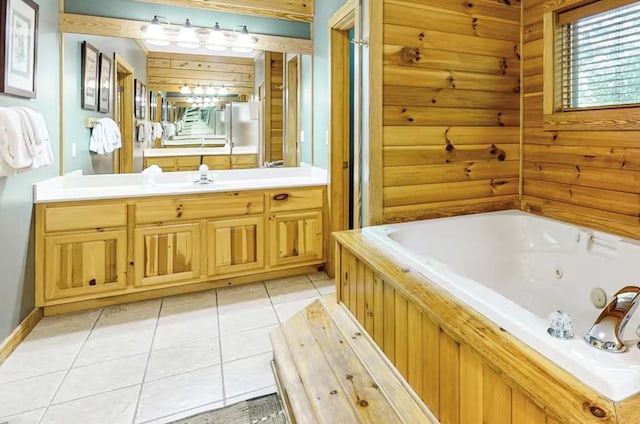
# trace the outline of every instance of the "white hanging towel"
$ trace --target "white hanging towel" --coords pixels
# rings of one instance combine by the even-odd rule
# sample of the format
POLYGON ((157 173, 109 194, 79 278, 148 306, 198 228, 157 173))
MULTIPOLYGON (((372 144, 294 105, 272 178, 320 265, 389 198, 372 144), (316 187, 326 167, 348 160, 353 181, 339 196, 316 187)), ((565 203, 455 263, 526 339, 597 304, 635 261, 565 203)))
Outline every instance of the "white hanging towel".
POLYGON ((31 165, 31 169, 35 169, 51 165, 55 161, 47 127, 43 116, 39 113, 27 107, 15 107, 20 116, 24 133, 28 135, 30 148, 33 155, 33 160, 31 165))
POLYGON ((12 108, 0 107, 0 157, 4 160, 4 164, 11 168, 17 169, 29 167, 33 161, 33 157, 32 150, 27 140, 22 127, 20 117, 18 112, 12 108))
POLYGON ((89 150, 101 155, 113 152, 114 150, 122 147, 121 134, 118 125, 111 118, 100 118, 94 125, 90 141, 89 150))
POLYGON ((155 122, 153 125, 153 139, 157 139, 162 138, 164 130, 162 124, 158 122, 155 122))

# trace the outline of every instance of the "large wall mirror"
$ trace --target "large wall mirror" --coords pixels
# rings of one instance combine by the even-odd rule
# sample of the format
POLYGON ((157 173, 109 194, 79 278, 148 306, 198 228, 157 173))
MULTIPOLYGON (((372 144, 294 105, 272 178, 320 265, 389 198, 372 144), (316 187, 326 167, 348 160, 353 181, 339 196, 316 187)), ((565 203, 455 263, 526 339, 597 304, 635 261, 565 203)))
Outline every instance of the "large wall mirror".
POLYGON ((62 140, 65 173, 80 169, 86 173, 138 172, 155 163, 165 171, 194 171, 204 162, 211 169, 234 169, 243 168, 312 165, 312 141, 312 55, 266 51, 236 52, 214 52, 203 48, 191 49, 150 45, 143 40, 79 34, 64 33, 62 55, 64 82, 62 140), (113 88, 109 111, 83 109, 80 103, 82 89, 82 43, 86 41, 107 57, 115 61, 111 78, 113 88), (89 123, 104 117, 114 119, 120 126, 128 115, 133 115, 130 133, 123 132, 123 149, 111 153, 97 154, 88 150, 92 133, 89 123), (126 110, 122 104, 128 102, 126 90, 131 90, 132 107, 126 110), (123 159, 127 154, 132 156, 131 160, 123 159))

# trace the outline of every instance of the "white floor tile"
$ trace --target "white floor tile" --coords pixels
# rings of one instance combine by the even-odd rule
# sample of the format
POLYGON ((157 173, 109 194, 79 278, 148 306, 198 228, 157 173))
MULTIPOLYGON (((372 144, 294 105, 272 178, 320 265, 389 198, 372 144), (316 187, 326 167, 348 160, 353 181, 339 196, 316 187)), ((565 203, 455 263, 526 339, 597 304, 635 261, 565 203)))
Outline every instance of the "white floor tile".
POLYGON ((200 406, 220 401, 223 397, 221 367, 217 365, 212 367, 144 383, 139 402, 136 423, 144 422, 173 414, 200 406))
POLYGON ((318 281, 320 281, 330 279, 328 275, 323 271, 319 271, 317 272, 308 274, 309 279, 313 282, 318 281))
POLYGON ((192 343, 164 349, 152 351, 144 381, 150 381, 203 368, 212 366, 221 362, 219 342, 218 338, 208 338, 192 343))
POLYGON ((80 423, 103 424, 130 424, 135 413, 135 408, 140 386, 134 386, 104 393, 51 406, 47 411, 43 419, 42 424, 61 424, 80 423))
POLYGON ((244 310, 268 305, 270 302, 268 294, 263 283, 262 282, 218 289, 218 307, 221 312, 232 310, 244 310))
POLYGON ((211 411, 222 408, 224 405, 223 401, 216 402, 204 405, 174 414, 156 419, 149 421, 144 422, 143 424, 163 424, 170 423, 174 421, 186 418, 204 412, 211 411))
POLYGON ((147 354, 128 357, 72 369, 66 377, 54 399, 53 403, 55 404, 79 398, 98 394, 120 388, 136 385, 142 382, 147 361, 147 354))
POLYGON ((301 282, 310 282, 309 277, 305 274, 301 274, 303 275, 299 275, 270 280, 265 281, 265 286, 269 289, 273 287, 301 282))
POLYGON ((277 386, 273 385, 273 386, 266 387, 255 391, 249 392, 236 396, 229 398, 225 399, 225 406, 229 406, 237 403, 243 401, 263 396, 277 392, 277 386))
POLYGON ((106 307, 98 320, 91 334, 91 338, 102 337, 109 337, 134 332, 154 331, 160 310, 161 300, 150 300, 146 301, 106 307))
POLYGON ((55 373, 26 379, 0 385, 0 416, 8 416, 44 407, 49 404, 62 381, 66 372, 55 373))
POLYGON ((267 284, 267 288, 270 297, 274 305, 275 304, 290 302, 296 300, 318 297, 319 293, 316 288, 305 276, 305 280, 280 281, 276 283, 267 284))
POLYGON ((223 363, 225 394, 225 398, 232 398, 250 392, 275 385, 275 381, 270 363, 273 358, 272 352, 262 354, 226 363, 223 363))
POLYGON ((75 345, 84 341, 92 328, 101 312, 101 309, 84 311, 42 318, 18 348, 22 350, 34 350, 51 347, 57 347, 63 345, 75 345))
POLYGON ((309 304, 318 298, 311 298, 298 300, 290 302, 283 303, 275 305, 276 312, 280 323, 283 323, 296 314, 301 311, 309 304))
POLYGON ((256 308, 252 308, 235 311, 221 311, 219 316, 220 322, 220 332, 222 336, 245 331, 253 329, 277 324, 278 322, 273 306, 269 302, 269 305, 256 308))
POLYGON ((169 297, 162 299, 162 308, 173 307, 183 305, 188 305, 195 309, 196 308, 210 308, 216 306, 216 290, 209 290, 207 291, 194 293, 169 297))
POLYGON ((74 344, 69 345, 61 343, 59 346, 49 346, 42 348, 36 349, 29 347, 25 349, 21 344, 0 367, 0 384, 8 382, 41 375, 48 374, 58 371, 66 371, 71 366, 82 346, 82 342, 77 342, 74 344))
POLYGON ((142 354, 150 351, 153 338, 153 329, 146 329, 138 331, 128 331, 123 334, 106 337, 99 336, 95 337, 92 333, 83 347, 74 365, 76 367, 142 354))
POLYGON ((278 326, 269 326, 224 336, 221 338, 222 354, 222 361, 227 362, 263 353, 273 351, 269 334, 278 326))
POLYGON ((218 336, 217 308, 208 308, 189 310, 184 310, 184 306, 177 306, 169 308, 163 308, 161 314, 158 324, 153 344, 154 350, 181 345, 218 336))
POLYGON ((39 409, 15 415, 0 418, 0 423, 17 424, 39 424, 41 419, 43 415, 47 408, 41 408, 39 409))
POLYGON ((332 294, 336 292, 336 289, 335 282, 332 278, 331 280, 319 280, 313 281, 314 286, 315 286, 322 296, 323 295, 332 294))

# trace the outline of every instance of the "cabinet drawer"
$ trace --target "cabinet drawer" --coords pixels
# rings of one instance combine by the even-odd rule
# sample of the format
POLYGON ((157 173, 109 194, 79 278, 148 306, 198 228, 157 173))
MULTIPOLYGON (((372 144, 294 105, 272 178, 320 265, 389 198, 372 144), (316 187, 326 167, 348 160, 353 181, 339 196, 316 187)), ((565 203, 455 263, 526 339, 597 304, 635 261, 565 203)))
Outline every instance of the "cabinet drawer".
POLYGON ((136 224, 147 224, 171 221, 182 221, 244 215, 260 213, 264 212, 264 199, 262 193, 223 193, 200 198, 182 198, 164 199, 152 201, 141 201, 136 204, 136 224))
POLYGON ((69 206, 54 206, 45 208, 45 231, 48 232, 74 230, 102 228, 121 227, 126 226, 127 220, 127 206, 123 201, 122 203, 112 204, 87 205, 69 206))
POLYGON ((209 155, 203 157, 203 163, 207 164, 210 170, 230 169, 231 165, 230 157, 227 155, 209 155))
POLYGON ((146 168, 154 164, 158 166, 163 169, 163 171, 171 172, 172 171, 176 171, 176 162, 174 157, 144 157, 144 167, 146 168))
POLYGON ((195 171, 199 169, 200 163, 200 156, 177 156, 176 159, 176 166, 178 171, 195 171))
POLYGON ((232 168, 236 169, 240 169, 257 168, 257 155, 253 154, 248 154, 244 155, 232 155, 231 160, 232 168))
POLYGON ((305 189, 307 190, 297 189, 289 190, 285 189, 277 191, 273 191, 269 193, 269 210, 271 213, 276 212, 280 212, 301 210, 318 209, 323 207, 323 188, 315 188, 313 189, 305 189))

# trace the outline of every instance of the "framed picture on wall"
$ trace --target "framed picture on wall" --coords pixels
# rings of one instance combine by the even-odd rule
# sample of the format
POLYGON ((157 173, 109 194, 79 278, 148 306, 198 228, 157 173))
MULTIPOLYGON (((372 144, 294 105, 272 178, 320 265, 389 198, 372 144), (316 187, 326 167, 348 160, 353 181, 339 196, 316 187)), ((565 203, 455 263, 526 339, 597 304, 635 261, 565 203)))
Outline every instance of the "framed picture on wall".
POLYGON ((147 92, 146 85, 142 83, 141 84, 141 104, 140 119, 146 119, 147 99, 147 92))
POLYGON ((141 102, 142 104, 141 95, 141 81, 135 78, 134 83, 134 116, 136 119, 140 119, 141 113, 141 102))
POLYGON ((82 56, 81 77, 82 82, 81 89, 81 108, 89 110, 97 110, 98 104, 98 79, 99 53, 97 49, 85 41, 83 41, 81 48, 82 56))
POLYGON ((0 92, 22 97, 31 98, 36 98, 36 87, 38 20, 39 6, 33 0, 1 0, 0 7, 0 32, 3 36, 0 48, 0 59, 2 63, 0 70, 0 92))
POLYGON ((112 60, 106 55, 100 52, 99 59, 99 103, 98 108, 99 112, 109 113, 111 101, 112 77, 112 60))

